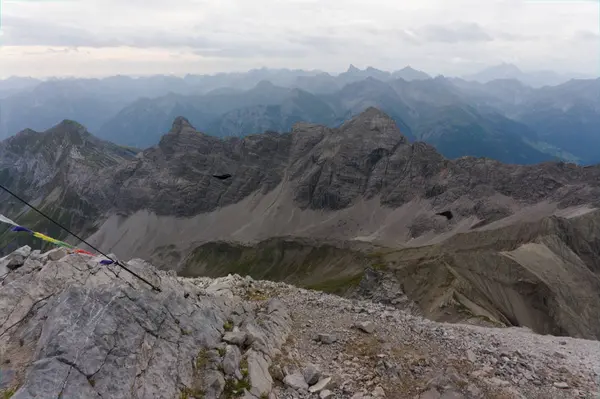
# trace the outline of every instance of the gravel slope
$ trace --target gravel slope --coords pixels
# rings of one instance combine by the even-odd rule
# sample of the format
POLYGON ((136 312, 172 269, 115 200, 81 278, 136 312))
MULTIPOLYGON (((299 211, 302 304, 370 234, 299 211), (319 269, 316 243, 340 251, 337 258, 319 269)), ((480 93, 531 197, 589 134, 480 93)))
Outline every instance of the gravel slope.
MULTIPOLYGON (((248 279, 239 278, 244 284, 235 286, 238 294, 262 299, 278 297, 290 311, 293 322, 292 331, 270 370, 277 383, 273 391, 276 398, 316 398, 320 394, 292 388, 288 379, 284 384, 285 376, 300 372, 313 365, 320 371, 321 378, 332 376, 328 388, 333 398, 441 398, 597 398, 600 367, 600 345, 598 341, 538 335, 525 328, 489 328, 466 325, 437 323, 422 318, 407 311, 365 301, 357 301, 298 288, 280 283, 252 281, 247 287, 248 279), (357 323, 365 323, 362 330, 357 323)), ((208 281, 208 279, 195 279, 191 281, 208 281)))

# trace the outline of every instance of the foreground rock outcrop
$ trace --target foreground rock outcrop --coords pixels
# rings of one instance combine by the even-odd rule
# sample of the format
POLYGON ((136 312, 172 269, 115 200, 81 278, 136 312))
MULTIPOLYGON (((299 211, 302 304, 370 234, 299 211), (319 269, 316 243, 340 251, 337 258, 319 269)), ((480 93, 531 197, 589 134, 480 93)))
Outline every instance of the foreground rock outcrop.
POLYGON ((128 262, 126 266, 159 287, 160 293, 115 265, 101 267, 96 259, 59 250, 44 254, 21 247, 18 254, 0 260, 0 266, 10 263, 12 268, 0 268, 0 392, 11 398, 261 398, 541 398, 591 398, 598 393, 600 346, 597 341, 537 335, 526 329, 491 329, 466 325, 451 325, 425 320, 412 313, 410 304, 395 307, 358 299, 352 300, 288 285, 233 275, 222 278, 181 278, 170 272, 159 271, 141 259, 128 262))
POLYGON ((69 255, 63 252, 61 258, 55 261, 52 254, 32 254, 18 267, 3 274, 0 289, 0 339, 2 376, 9 375, 1 388, 14 393, 13 398, 176 398, 180 397, 215 398, 239 392, 250 398, 268 395, 273 384, 267 369, 290 328, 289 313, 279 300, 271 300, 264 303, 248 302, 233 296, 227 288, 227 280, 222 280, 203 289, 155 269, 141 260, 129 261, 126 266, 161 287, 158 293, 117 266, 100 266, 97 260, 81 255, 69 255), (233 342, 226 338, 232 333, 243 338, 233 342))

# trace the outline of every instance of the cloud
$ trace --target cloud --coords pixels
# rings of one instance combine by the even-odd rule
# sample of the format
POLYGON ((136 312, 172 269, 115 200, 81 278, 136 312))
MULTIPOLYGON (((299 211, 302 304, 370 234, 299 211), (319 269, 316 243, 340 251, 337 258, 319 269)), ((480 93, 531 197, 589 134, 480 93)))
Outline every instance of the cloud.
POLYGON ((594 32, 587 30, 579 30, 581 31, 577 31, 573 36, 574 41, 587 41, 598 42, 600 39, 600 35, 598 32, 594 32))
POLYGON ((98 35, 95 35, 82 28, 63 26, 33 19, 22 18, 8 15, 4 17, 2 22, 3 34, 0 38, 2 45, 7 46, 63 46, 76 47, 80 46, 91 47, 113 47, 121 45, 120 41, 98 35))
POLYGON ((461 24, 449 25, 429 25, 418 29, 418 36, 425 41, 449 43, 472 42, 485 42, 494 40, 482 27, 475 23, 459 23, 461 24))
POLYGON ((32 63, 44 62, 46 73, 77 73, 76 64, 84 63, 88 71, 100 73, 123 73, 139 67, 141 73, 163 69, 167 72, 188 68, 194 73, 210 72, 214 67, 224 71, 264 66, 319 69, 335 72, 346 69, 349 63, 371 65, 385 69, 399 69, 408 64, 424 69, 431 74, 467 73, 466 68, 493 64, 501 60, 518 60, 521 66, 539 69, 550 59, 561 57, 565 68, 594 71, 598 64, 597 5, 582 3, 546 3, 521 0, 457 0, 450 2, 439 0, 421 0, 417 3, 392 0, 346 0, 342 1, 304 0, 178 0, 174 3, 161 0, 130 0, 24 1, 3 3, 3 34, 0 38, 1 74, 21 74, 32 63), (88 49, 93 55, 62 52, 72 48, 88 49))

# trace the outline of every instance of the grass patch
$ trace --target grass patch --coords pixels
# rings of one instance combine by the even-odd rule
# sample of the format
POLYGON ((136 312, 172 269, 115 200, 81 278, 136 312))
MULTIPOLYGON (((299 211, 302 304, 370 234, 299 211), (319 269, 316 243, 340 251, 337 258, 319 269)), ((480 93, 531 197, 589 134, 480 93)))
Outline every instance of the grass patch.
POLYGON ((270 297, 265 293, 261 291, 263 290, 251 289, 253 290, 248 290, 245 296, 245 299, 249 301, 258 301, 256 302, 268 300, 270 297))
POLYGON ((204 368, 208 363, 208 354, 206 350, 207 349, 201 349, 198 354, 195 362, 196 370, 200 370, 204 368))
POLYGON ((318 283, 305 286, 305 288, 318 291, 322 291, 327 293, 336 294, 343 294, 350 289, 358 286, 363 277, 363 272, 350 276, 334 279, 326 280, 318 283))
POLYGON ((229 331, 228 332, 233 330, 233 322, 230 320, 229 320, 223 324, 223 327, 225 331, 229 331))
POLYGON ((229 377, 226 381, 223 393, 224 399, 230 399, 243 396, 246 391, 250 391, 251 387, 250 381, 246 378, 239 381, 229 377))
POLYGON ((5 399, 10 399, 15 393, 17 389, 16 388, 12 388, 10 389, 9 389, 2 391, 2 398, 5 399))
POLYGON ((223 393, 223 397, 226 399, 229 399, 243 396, 245 391, 250 391, 251 387, 251 384, 249 380, 248 361, 246 357, 243 357, 240 362, 240 370, 243 377, 242 380, 237 380, 233 378, 227 379, 223 393))
POLYGON ((371 268, 375 270, 387 270, 387 265, 383 262, 373 262, 375 263, 371 264, 371 268))
POLYGON ((241 359, 240 364, 239 363, 241 374, 245 377, 243 378, 248 378, 249 374, 249 370, 248 361, 246 357, 245 357, 241 359))
POLYGON ((220 356, 220 357, 224 357, 226 353, 226 349, 221 347, 218 347, 217 350, 220 356))

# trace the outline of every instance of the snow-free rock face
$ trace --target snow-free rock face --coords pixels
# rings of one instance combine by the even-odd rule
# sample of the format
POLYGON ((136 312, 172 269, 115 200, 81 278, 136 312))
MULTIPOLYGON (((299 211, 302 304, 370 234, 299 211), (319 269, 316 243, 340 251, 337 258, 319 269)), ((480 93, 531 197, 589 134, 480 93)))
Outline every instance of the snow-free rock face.
MULTIPOLYGON (((1 388, 14 393, 13 398, 176 398, 180 397, 217 398, 223 393, 248 390, 247 397, 258 397, 271 391, 272 383, 268 370, 271 360, 287 336, 290 321, 287 309, 274 299, 261 305, 244 302, 227 288, 232 283, 225 278, 216 284, 220 289, 208 284, 204 289, 155 270, 152 266, 140 260, 129 261, 126 266, 160 287, 161 292, 154 291, 148 285, 117 266, 101 266, 95 258, 72 254, 53 261, 50 256, 24 257, 22 264, 13 270, 7 270, 0 278, 0 356, 3 379, 1 388), (248 337, 233 346, 221 341, 230 329, 248 337)), ((11 254, 9 260, 20 258, 28 251, 20 250, 20 254, 11 254)))
MULTIPOLYGON (((237 204, 252 197, 257 201, 269 193, 276 196, 269 201, 277 204, 271 212, 288 203, 296 210, 337 211, 349 209, 364 200, 374 199, 370 212, 381 208, 395 209, 413 201, 428 205, 433 212, 427 214, 428 221, 437 220, 434 214, 451 208, 456 210, 453 224, 474 216, 488 224, 513 214, 524 206, 547 202, 558 204, 562 208, 579 205, 600 206, 600 168, 551 163, 532 165, 510 165, 483 158, 465 157, 451 160, 445 158, 431 145, 420 142, 410 143, 392 118, 372 106, 336 128, 304 123, 297 123, 289 134, 267 133, 225 140, 198 132, 185 118, 178 117, 158 145, 135 154, 131 151, 94 138, 81 125, 67 121, 43 133, 25 131, 0 144, 0 182, 13 188, 30 201, 60 203, 62 210, 67 210, 71 219, 63 221, 78 232, 98 227, 107 215, 132 215, 143 210, 159 216, 193 217, 237 204), (232 173, 231 179, 217 181, 211 176, 215 173, 232 173)), ((366 226, 359 226, 342 236, 348 238, 366 226)), ((235 231, 249 222, 243 219, 235 231)), ((424 231, 436 230, 433 225, 424 231)), ((354 224, 348 216, 346 222, 354 224)))

